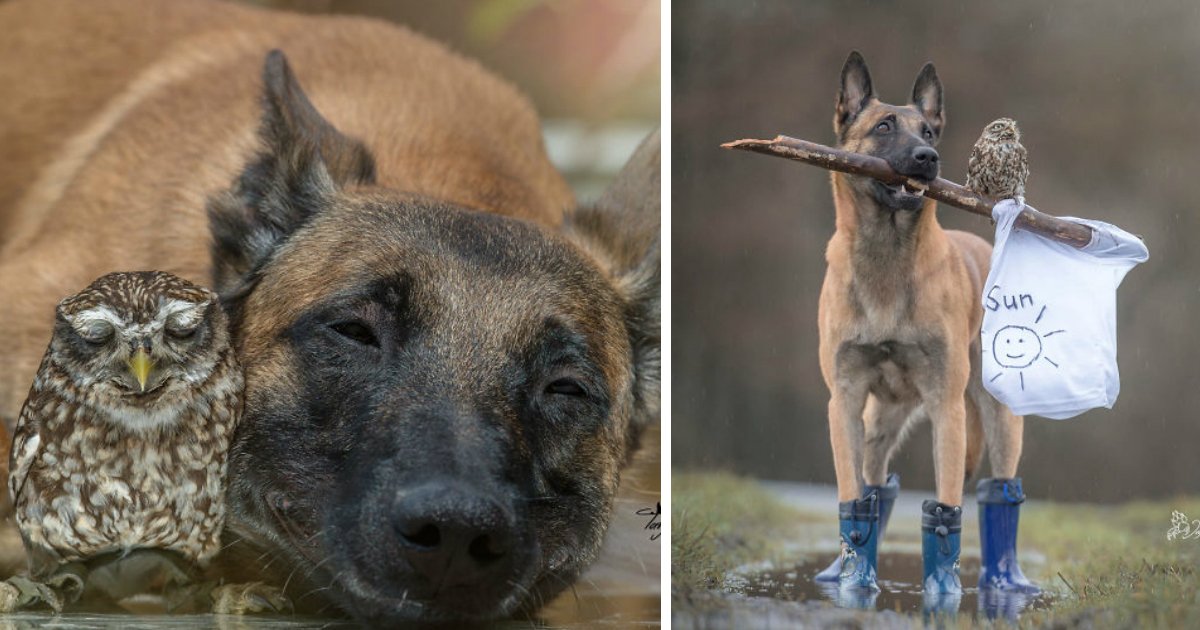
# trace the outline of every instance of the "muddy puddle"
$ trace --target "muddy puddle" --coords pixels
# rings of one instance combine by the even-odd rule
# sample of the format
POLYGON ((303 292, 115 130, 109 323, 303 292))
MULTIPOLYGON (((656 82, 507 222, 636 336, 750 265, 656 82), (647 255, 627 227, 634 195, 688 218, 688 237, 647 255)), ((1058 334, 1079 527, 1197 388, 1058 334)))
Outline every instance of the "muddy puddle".
POLYGON ((840 594, 835 584, 816 582, 812 577, 827 565, 831 558, 822 558, 806 563, 789 565, 767 571, 741 576, 733 590, 748 597, 761 597, 787 601, 806 602, 816 600, 829 601, 842 608, 888 611, 906 614, 943 615, 965 614, 988 619, 1016 620, 1026 611, 1047 608, 1052 602, 1050 594, 1032 595, 988 592, 983 597, 975 586, 979 578, 980 564, 978 558, 964 558, 959 571, 965 592, 960 596, 925 597, 922 591, 922 558, 917 554, 891 553, 880 555, 878 569, 880 592, 869 595, 840 594))

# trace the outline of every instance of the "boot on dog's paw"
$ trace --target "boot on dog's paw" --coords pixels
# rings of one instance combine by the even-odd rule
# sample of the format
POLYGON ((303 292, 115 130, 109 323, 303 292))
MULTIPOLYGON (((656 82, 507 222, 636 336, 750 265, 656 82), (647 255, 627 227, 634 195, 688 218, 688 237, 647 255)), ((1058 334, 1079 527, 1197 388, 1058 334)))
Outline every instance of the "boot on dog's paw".
POLYGON ((268 613, 289 613, 293 611, 292 603, 279 588, 259 582, 237 584, 229 584, 218 586, 211 591, 212 612, 218 614, 242 615, 268 613))
POLYGON ((841 570, 838 579, 839 590, 859 590, 874 592, 879 590, 876 580, 877 552, 880 530, 878 493, 874 492, 863 498, 839 503, 839 526, 842 543, 841 570))
POLYGON ((982 591, 997 591, 1032 595, 1040 593, 1040 589, 1024 575, 1019 565, 1016 551, 1020 508, 1025 499, 1020 478, 1004 479, 980 479, 977 488, 981 549, 981 568, 979 586, 982 591))
POLYGON ((818 586, 824 595, 838 607, 843 608, 861 610, 875 610, 880 591, 878 588, 863 588, 841 587, 836 583, 823 583, 818 586))
POLYGON ((841 557, 842 570, 839 576, 838 584, 840 590, 858 590, 872 592, 880 591, 877 581, 876 569, 873 563, 865 555, 857 552, 852 548, 846 548, 841 557))
POLYGON ((947 594, 962 594, 962 589, 959 571, 962 511, 960 506, 951 506, 927 499, 922 506, 922 537, 924 573, 923 582, 924 593, 932 595, 947 594))
MULTIPOLYGON (((892 509, 899 492, 899 475, 895 473, 890 473, 884 486, 875 486, 867 485, 863 487, 862 495, 864 499, 874 494, 879 498, 879 529, 878 536, 880 540, 884 537, 892 509)), ((814 576, 815 582, 840 582, 843 565, 843 554, 838 554, 828 567, 814 576)))

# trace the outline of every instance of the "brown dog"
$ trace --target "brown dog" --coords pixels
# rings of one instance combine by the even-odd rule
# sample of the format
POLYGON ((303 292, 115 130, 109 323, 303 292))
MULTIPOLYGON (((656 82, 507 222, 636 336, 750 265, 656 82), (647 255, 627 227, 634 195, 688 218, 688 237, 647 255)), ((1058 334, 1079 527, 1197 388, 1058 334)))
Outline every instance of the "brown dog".
MULTIPOLYGON (((981 287, 989 269, 990 245, 974 235, 940 228, 935 203, 907 186, 893 187, 869 178, 833 173, 832 182, 836 211, 836 231, 827 248, 827 271, 819 302, 820 366, 830 392, 829 423, 840 502, 858 499, 862 485, 883 486, 890 458, 910 427, 926 418, 932 421, 938 502, 960 506, 965 477, 976 471, 985 438, 995 478, 1014 478, 1022 444, 1022 420, 992 398, 983 387, 980 372, 981 287)), ((944 125, 942 86, 931 63, 922 69, 913 88, 912 103, 902 107, 878 101, 863 57, 852 52, 843 69, 834 122, 840 148, 883 158, 898 172, 917 180, 932 180, 939 173, 936 143, 944 125)))
POLYGON ((658 395, 658 139, 649 139, 599 204, 572 211, 572 194, 544 155, 538 120, 523 96, 481 68, 402 28, 363 18, 291 16, 216 2, 19 0, 0 4, 0 93, 0 357, 0 415, 11 425, 49 335, 56 301, 111 270, 161 269, 216 288, 222 296, 246 373, 246 409, 231 455, 227 567, 286 585, 299 610, 341 609, 371 623, 487 619, 532 610, 569 584, 594 559, 610 518, 620 472, 647 424, 656 420, 658 395))

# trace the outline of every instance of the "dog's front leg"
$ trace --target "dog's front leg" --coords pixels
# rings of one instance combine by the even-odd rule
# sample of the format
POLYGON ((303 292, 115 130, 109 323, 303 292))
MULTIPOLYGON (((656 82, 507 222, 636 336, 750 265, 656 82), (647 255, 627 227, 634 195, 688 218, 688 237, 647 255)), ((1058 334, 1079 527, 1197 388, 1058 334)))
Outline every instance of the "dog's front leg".
POLYGON ((838 502, 850 501, 859 498, 862 480, 863 447, 864 433, 863 412, 866 403, 867 393, 865 386, 846 378, 852 382, 840 382, 832 390, 829 405, 829 425, 838 489, 838 502))
POLYGON ((933 426, 933 436, 935 479, 938 501, 946 505, 961 506, 965 469, 966 444, 965 429, 966 411, 964 397, 960 394, 946 396, 931 411, 930 415, 933 426))
POLYGON ((867 396, 866 379, 840 372, 832 392, 829 408, 830 432, 839 492, 839 531, 842 547, 837 566, 838 591, 845 597, 839 599, 844 605, 867 608, 873 607, 875 596, 879 589, 876 580, 877 552, 881 533, 879 492, 861 497, 864 430, 863 413, 867 396))
POLYGON ((939 609, 944 605, 957 609, 957 599, 962 591, 959 575, 959 556, 961 540, 962 512, 961 506, 966 454, 966 411, 964 395, 969 374, 969 361, 966 352, 948 354, 943 375, 927 374, 920 380, 926 384, 922 392, 933 426, 935 472, 938 500, 926 500, 922 506, 922 533, 924 576, 923 585, 927 605, 939 609), (949 600, 943 602, 943 596, 950 596, 949 600))

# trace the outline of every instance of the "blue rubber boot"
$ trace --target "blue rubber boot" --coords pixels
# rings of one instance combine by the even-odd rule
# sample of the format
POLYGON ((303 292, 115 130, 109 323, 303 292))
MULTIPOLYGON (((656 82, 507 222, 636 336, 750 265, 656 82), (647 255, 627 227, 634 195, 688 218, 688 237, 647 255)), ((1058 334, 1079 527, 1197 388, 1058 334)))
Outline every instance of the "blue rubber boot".
MULTIPOLYGON (((862 490, 862 497, 866 497, 873 492, 877 494, 879 505, 879 532, 878 537, 881 541, 885 534, 890 515, 900 488, 900 479, 898 474, 892 472, 887 478, 885 485, 879 486, 865 485, 862 490)), ((839 554, 826 569, 814 576, 814 580, 820 582, 839 582, 842 569, 842 560, 843 556, 839 554)))
POLYGON ((1020 506, 1025 500, 1020 478, 1006 479, 981 479, 977 486, 982 564, 979 585, 981 590, 994 590, 1032 594, 1040 593, 1040 589, 1025 577, 1019 566, 1016 549, 1020 506))
POLYGON ((878 541, 880 537, 880 519, 878 494, 873 492, 860 499, 839 503, 840 534, 842 543, 841 568, 838 584, 840 590, 869 591, 879 591, 876 576, 878 541))
POLYGON ((924 593, 928 595, 961 594, 962 588, 959 576, 959 562, 962 522, 962 507, 954 507, 931 500, 925 500, 922 505, 922 533, 924 573, 923 582, 924 593))

